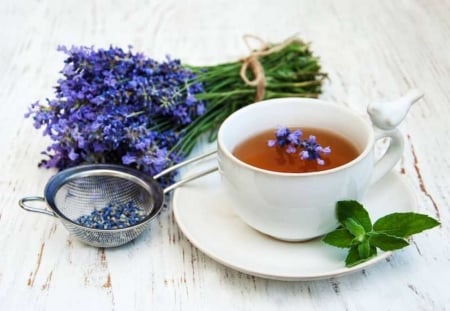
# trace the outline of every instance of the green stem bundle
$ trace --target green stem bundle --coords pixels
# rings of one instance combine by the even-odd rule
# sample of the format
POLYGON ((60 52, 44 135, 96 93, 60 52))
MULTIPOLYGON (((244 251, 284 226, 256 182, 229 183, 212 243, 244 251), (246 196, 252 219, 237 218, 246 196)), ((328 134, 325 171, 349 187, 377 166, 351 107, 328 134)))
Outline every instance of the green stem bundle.
MULTIPOLYGON (((209 133, 209 140, 213 141, 216 137, 219 126, 230 114, 247 105, 255 102, 256 87, 245 84, 240 75, 242 61, 237 61, 211 66, 185 66, 197 74, 197 81, 202 82, 204 86, 205 92, 197 95, 198 99, 206 101, 206 113, 195 120, 185 128, 185 137, 173 148, 188 154, 192 151, 200 136, 209 133)), ((264 69, 265 81, 265 90, 263 99, 286 97, 306 97, 315 98, 320 96, 322 81, 328 76, 322 72, 318 58, 312 54, 308 45, 299 40, 293 40, 281 49, 267 55, 262 54, 258 59, 264 69)), ((255 78, 254 72, 249 71, 247 75, 249 79, 255 78)))

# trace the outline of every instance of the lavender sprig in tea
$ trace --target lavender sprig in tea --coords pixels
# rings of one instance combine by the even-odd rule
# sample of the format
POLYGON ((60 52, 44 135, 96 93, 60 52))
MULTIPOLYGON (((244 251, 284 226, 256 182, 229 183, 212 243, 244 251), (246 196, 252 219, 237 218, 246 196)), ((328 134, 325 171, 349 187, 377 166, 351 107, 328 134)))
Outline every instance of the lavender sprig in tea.
POLYGON ((288 127, 280 126, 275 133, 276 139, 272 139, 268 140, 267 145, 270 147, 278 146, 286 149, 286 152, 291 154, 296 152, 300 149, 299 155, 302 160, 316 160, 318 165, 324 165, 325 163, 322 157, 323 155, 327 155, 331 153, 331 149, 329 146, 323 147, 318 143, 315 135, 310 135, 308 139, 302 139, 303 132, 299 128, 292 132, 288 127))
POLYGON ((333 169, 346 164, 358 157, 359 151, 352 141, 340 134, 324 128, 301 127, 301 130, 296 128, 288 128, 283 126, 275 130, 271 129, 265 130, 245 139, 233 149, 233 155, 242 161, 254 167, 277 172, 292 173, 303 173, 323 171, 333 169))

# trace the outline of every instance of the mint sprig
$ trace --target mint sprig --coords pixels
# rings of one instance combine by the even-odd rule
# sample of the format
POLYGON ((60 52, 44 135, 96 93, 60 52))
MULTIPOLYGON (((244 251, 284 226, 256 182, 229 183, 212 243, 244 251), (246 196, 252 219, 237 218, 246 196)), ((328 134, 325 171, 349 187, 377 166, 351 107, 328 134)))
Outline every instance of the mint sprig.
POLYGON ((364 262, 377 255, 377 248, 386 251, 390 251, 400 249, 409 245, 408 238, 412 235, 440 225, 440 222, 426 215, 412 212, 396 213, 389 214, 378 219, 373 225, 368 212, 361 203, 353 200, 339 201, 336 206, 337 216, 340 226, 335 230, 327 234, 323 237, 323 241, 330 245, 341 248, 350 248, 345 261, 346 267, 351 267, 364 262))

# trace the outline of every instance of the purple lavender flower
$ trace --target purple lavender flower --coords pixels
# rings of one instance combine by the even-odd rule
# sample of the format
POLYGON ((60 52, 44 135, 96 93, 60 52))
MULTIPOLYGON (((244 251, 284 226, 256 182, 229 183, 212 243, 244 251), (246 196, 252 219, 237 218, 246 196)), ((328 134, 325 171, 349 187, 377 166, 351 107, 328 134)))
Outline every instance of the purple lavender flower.
POLYGON ((298 129, 288 135, 287 139, 292 145, 297 146, 300 144, 300 139, 303 133, 302 132, 300 129, 298 129))
POLYGON ((172 154, 172 149, 183 134, 184 127, 205 112, 205 105, 203 101, 197 100, 196 95, 203 92, 203 84, 196 82, 196 75, 181 65, 179 60, 167 58, 164 62, 158 62, 139 53, 132 53, 131 46, 127 52, 119 48, 97 49, 90 47, 75 47, 69 48, 62 46, 57 49, 68 55, 61 72, 62 76, 55 89, 55 97, 43 103, 38 102, 31 104, 28 113, 24 116, 33 118, 35 128, 43 128, 44 135, 49 136, 53 142, 43 153, 47 158, 41 161, 40 165, 62 169, 84 163, 117 163, 133 166, 152 175, 156 174, 166 167, 183 158, 183 154, 172 154))
POLYGON ((276 140, 277 144, 282 147, 283 146, 291 144, 288 138, 291 133, 288 127, 279 126, 277 129, 276 134, 275 132, 276 140))
POLYGON ((279 126, 276 131, 275 134, 276 139, 272 139, 268 140, 268 146, 271 147, 277 146, 282 147, 286 147, 286 152, 291 154, 297 152, 297 148, 300 148, 299 157, 303 160, 316 160, 318 165, 324 165, 325 163, 321 156, 330 154, 332 149, 328 146, 324 148, 319 143, 318 145, 317 140, 314 135, 310 135, 308 139, 302 140, 301 137, 303 135, 302 131, 298 129, 293 132, 287 127, 279 126))
POLYGON ((303 160, 310 160, 310 155, 308 151, 306 150, 302 150, 299 154, 300 158, 303 160))
POLYGON ((271 140, 268 140, 267 144, 269 147, 273 147, 277 144, 277 140, 273 139, 269 139, 271 140))
POLYGON ((286 137, 288 136, 290 132, 289 128, 283 126, 279 126, 277 129, 276 134, 277 137, 286 137))

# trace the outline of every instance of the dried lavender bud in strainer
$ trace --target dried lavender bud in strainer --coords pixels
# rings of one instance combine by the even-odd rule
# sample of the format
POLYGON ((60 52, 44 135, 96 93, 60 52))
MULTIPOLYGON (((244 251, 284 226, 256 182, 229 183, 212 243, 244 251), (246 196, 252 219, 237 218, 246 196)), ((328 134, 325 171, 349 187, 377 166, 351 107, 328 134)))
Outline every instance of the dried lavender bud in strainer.
POLYGON ((94 209, 90 214, 81 216, 76 219, 76 222, 83 226, 98 229, 118 229, 128 227, 137 224, 145 218, 147 214, 145 210, 137 206, 134 202, 131 201, 125 204, 111 203, 100 209, 94 209))

